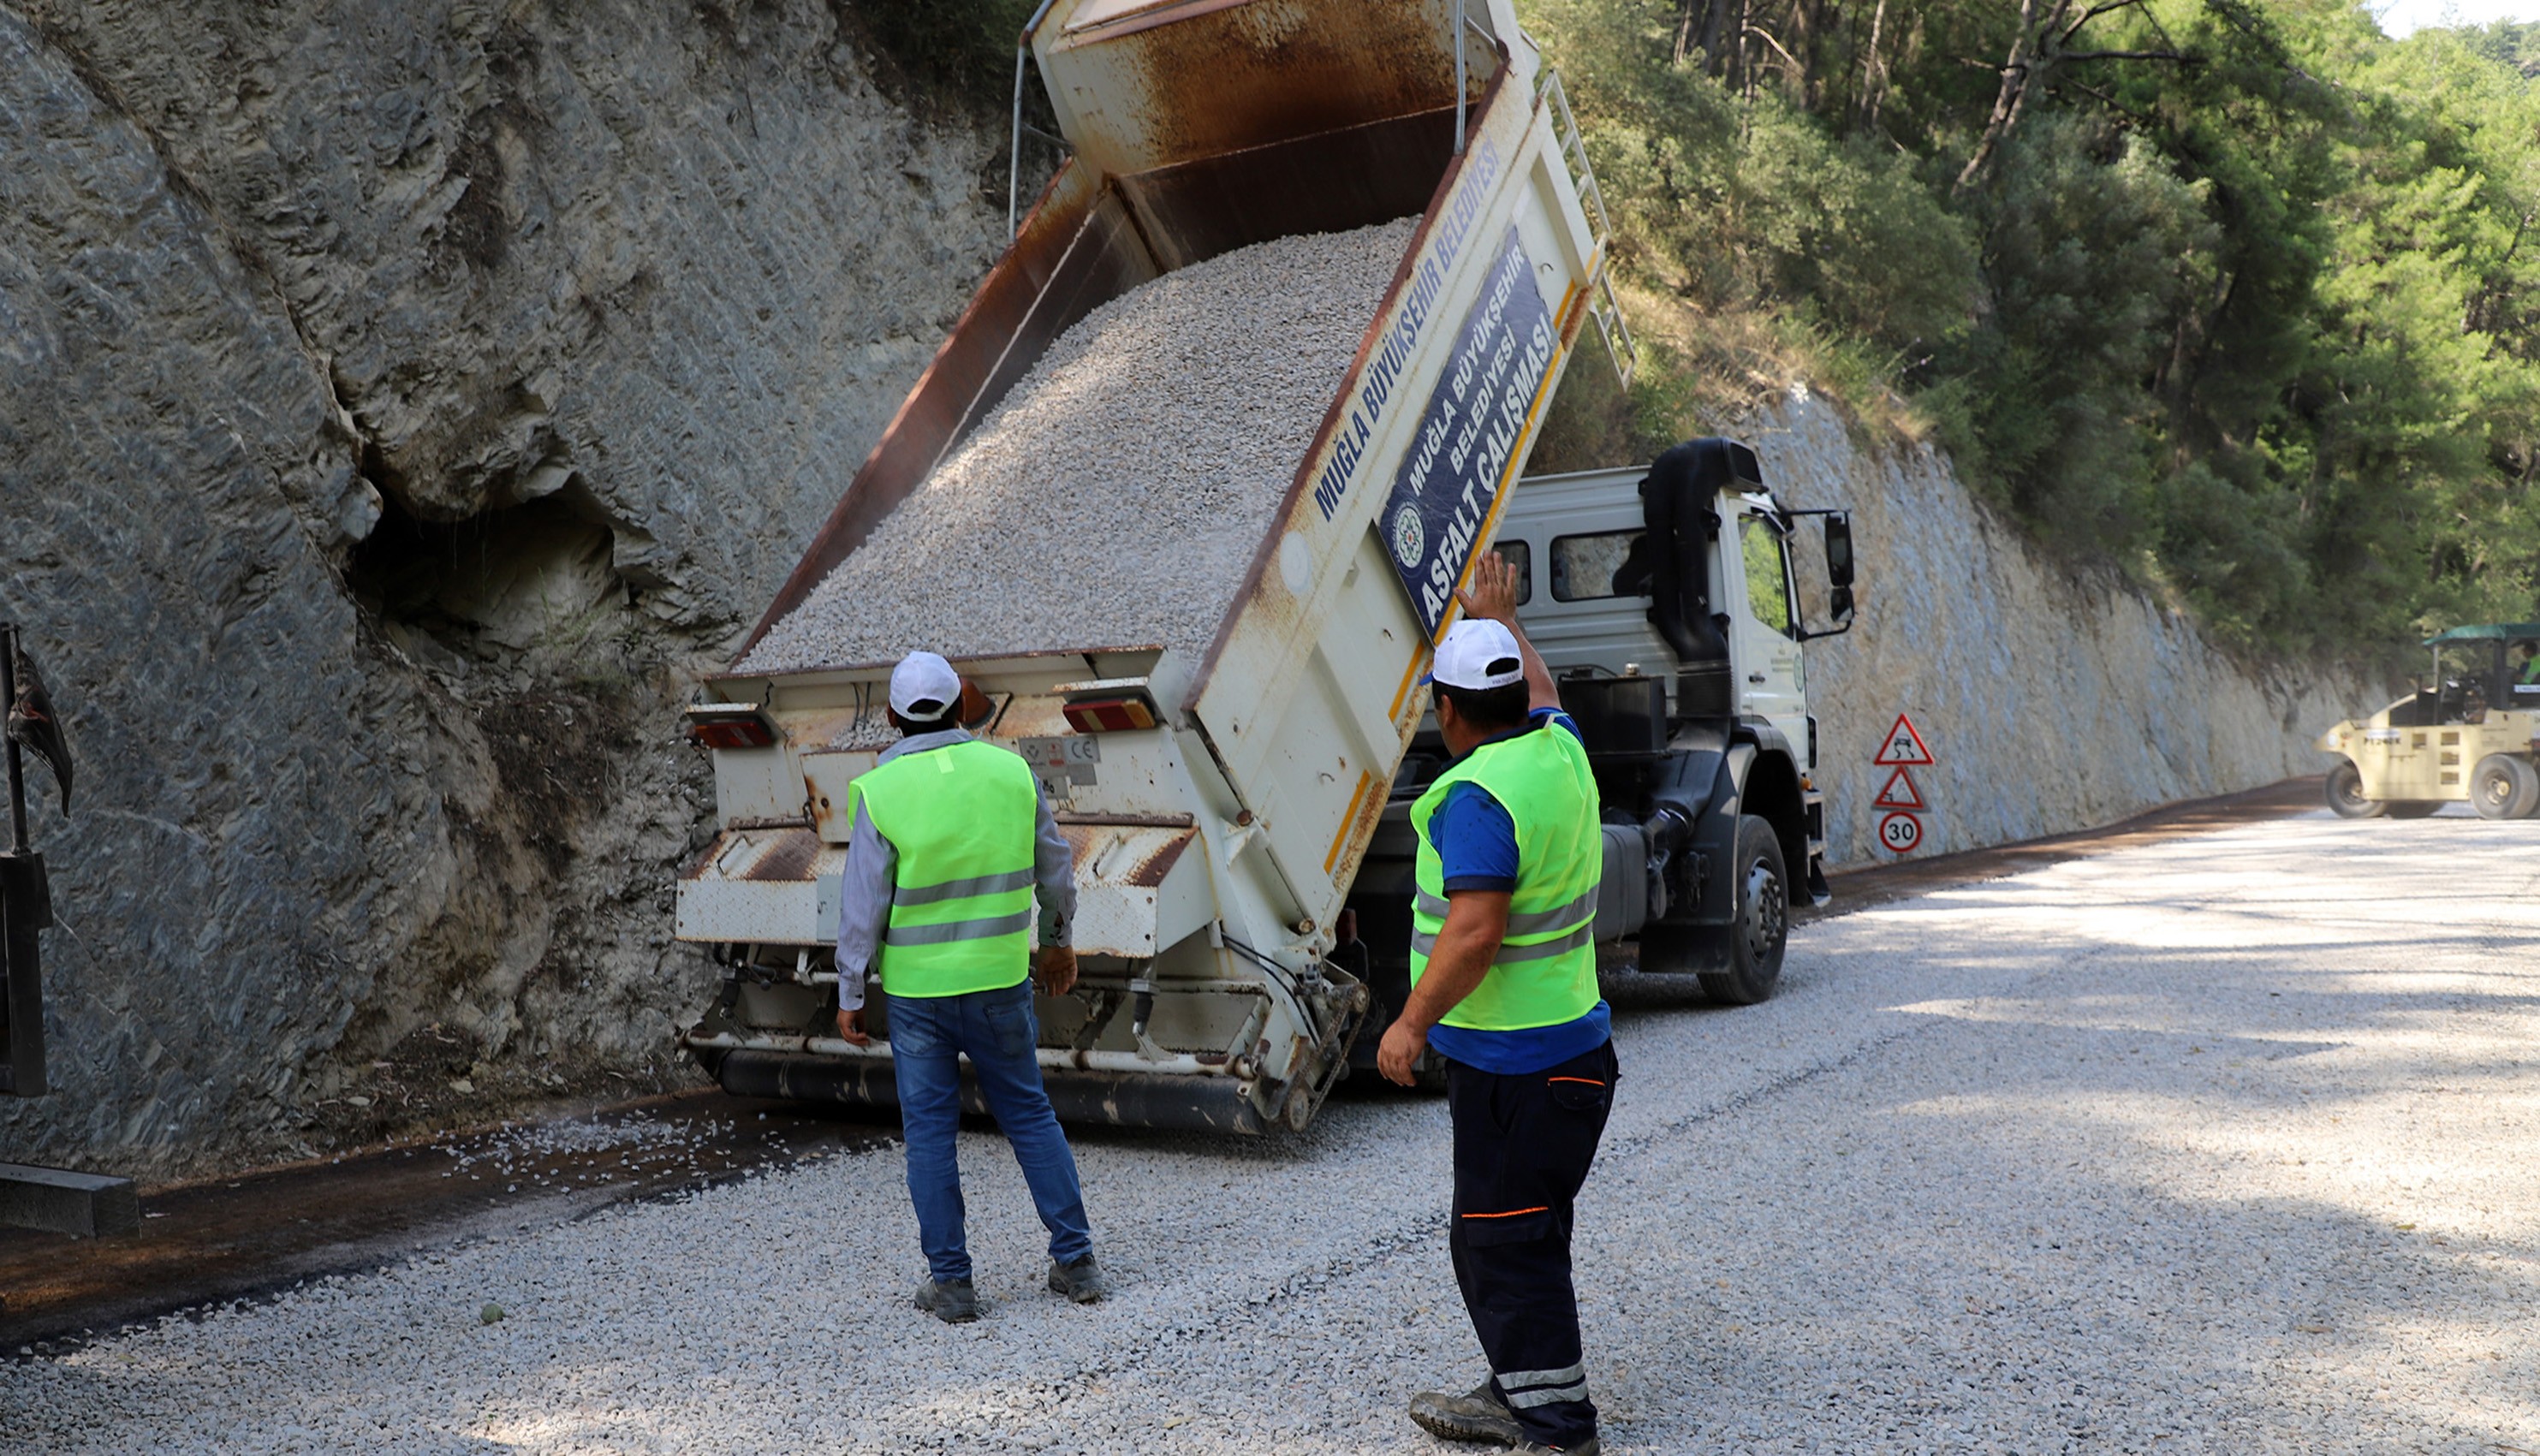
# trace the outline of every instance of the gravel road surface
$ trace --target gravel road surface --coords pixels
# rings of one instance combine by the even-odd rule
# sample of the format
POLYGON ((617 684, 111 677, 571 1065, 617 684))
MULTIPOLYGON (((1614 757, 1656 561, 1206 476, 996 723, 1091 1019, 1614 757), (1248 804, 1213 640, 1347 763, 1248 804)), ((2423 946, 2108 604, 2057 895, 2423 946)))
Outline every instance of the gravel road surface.
MULTIPOLYGON (((1780 999, 1755 1009, 1623 1006, 1620 1103, 1582 1207, 1581 1266, 1591 1373, 1612 1451, 2540 1451, 2540 826, 2444 816, 2406 824, 2295 818, 2110 853, 1803 926, 1780 999)), ((1436 1100, 1344 1095, 1301 1141, 1246 1144, 1089 1131, 1077 1145, 1117 1299, 1080 1310, 1038 1292, 1040 1234, 1004 1148, 986 1134, 965 1142, 986 1321, 948 1329, 906 1307, 919 1261, 894 1155, 845 1153, 669 1203, 627 1207, 0 1366, 0 1451, 510 1452, 1415 1452, 1446 1450, 1400 1417, 1407 1393, 1479 1376, 1444 1251, 1445 1113, 1436 1100)))

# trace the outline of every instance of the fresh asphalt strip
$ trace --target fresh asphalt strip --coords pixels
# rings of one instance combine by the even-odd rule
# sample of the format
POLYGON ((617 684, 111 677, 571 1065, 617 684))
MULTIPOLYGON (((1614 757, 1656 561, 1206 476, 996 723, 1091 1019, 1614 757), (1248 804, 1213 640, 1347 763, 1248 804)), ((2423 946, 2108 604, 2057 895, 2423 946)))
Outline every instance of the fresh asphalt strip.
POLYGON ((270 1296, 312 1279, 369 1270, 426 1251, 515 1230, 575 1220, 620 1204, 670 1197, 812 1158, 888 1144, 895 1130, 857 1109, 807 1108, 785 1102, 737 1098, 710 1088, 647 1098, 576 1117, 452 1133, 292 1164, 142 1191, 142 1229, 134 1235, 94 1239, 0 1227, 0 1359, 61 1353, 93 1337, 176 1311, 270 1296))

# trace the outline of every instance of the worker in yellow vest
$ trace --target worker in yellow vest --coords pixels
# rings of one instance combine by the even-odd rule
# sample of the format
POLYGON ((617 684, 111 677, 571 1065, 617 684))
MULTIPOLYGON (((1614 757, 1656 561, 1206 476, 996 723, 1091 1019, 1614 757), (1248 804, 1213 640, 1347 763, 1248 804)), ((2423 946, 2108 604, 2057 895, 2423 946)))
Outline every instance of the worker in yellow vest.
POLYGON ((1046 1288, 1079 1303, 1094 1303, 1108 1291, 1094 1256, 1076 1164, 1047 1097, 1038 1064, 1031 969, 1048 995, 1066 995, 1078 974, 1068 927, 1076 906, 1072 852, 1027 765, 1007 749, 974 738, 960 727, 961 679, 943 657, 918 651, 896 664, 889 683, 890 718, 904 736, 851 785, 851 841, 843 873, 836 957, 841 1037, 866 1046, 866 981, 879 969, 903 1125, 907 1180, 929 1270, 914 1302, 949 1324, 970 1321, 980 1313, 966 1242, 955 1144, 960 1106, 959 1058, 967 1056, 984 1101, 1015 1152, 1050 1240, 1046 1288), (1031 964, 1034 888, 1039 895, 1039 957, 1031 964))
POLYGON ((1555 682, 1517 625, 1515 570, 1495 554, 1482 555, 1463 602, 1467 614, 1440 642, 1429 678, 1439 730, 1454 760, 1412 807, 1418 840, 1409 1003, 1380 1042, 1379 1071, 1408 1086, 1424 1049, 1445 1059, 1453 1143, 1449 1252, 1465 1303, 1492 1374, 1470 1394, 1423 1393, 1410 1402, 1411 1419, 1437 1436, 1509 1445, 1523 1453, 1597 1451, 1596 1411, 1588 1396, 1570 1253, 1574 1201, 1591 1165, 1618 1076, 1607 1006, 1597 993, 1593 922, 1602 863, 1597 792, 1578 727, 1561 710, 1555 682))

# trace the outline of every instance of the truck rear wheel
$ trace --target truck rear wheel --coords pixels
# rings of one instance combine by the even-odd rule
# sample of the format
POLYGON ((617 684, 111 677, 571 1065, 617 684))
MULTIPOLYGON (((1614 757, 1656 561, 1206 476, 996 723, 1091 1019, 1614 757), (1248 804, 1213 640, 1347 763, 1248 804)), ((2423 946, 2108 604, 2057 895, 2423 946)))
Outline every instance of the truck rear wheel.
POLYGON ((2496 753, 2481 759, 2474 768, 2470 786, 2470 800, 2480 816, 2491 819, 2530 818, 2535 808, 2540 808, 2540 772, 2535 772, 2532 763, 2513 754, 2496 753))
POLYGON ((1711 963, 1721 968, 1702 971, 1698 977, 1706 995, 1718 1004, 1741 1005, 1759 1004, 1773 995, 1784 959, 1789 926, 1789 883, 1780 839, 1769 822, 1760 816, 1744 815, 1738 822, 1731 872, 1736 916, 1731 925, 1711 932, 1725 939, 1711 963))
POLYGON ((2365 818, 2381 816, 2387 809, 2383 801, 2363 797, 2360 771, 2352 760, 2343 760, 2327 774, 2325 796, 2328 806, 2340 816, 2350 818, 2365 818))

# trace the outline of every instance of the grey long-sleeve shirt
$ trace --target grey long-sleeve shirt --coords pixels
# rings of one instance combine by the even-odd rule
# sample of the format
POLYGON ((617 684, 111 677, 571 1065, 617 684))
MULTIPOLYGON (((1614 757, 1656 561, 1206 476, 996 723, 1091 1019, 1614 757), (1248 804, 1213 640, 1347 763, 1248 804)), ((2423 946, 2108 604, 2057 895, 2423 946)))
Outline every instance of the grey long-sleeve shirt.
MULTIPOLYGON (((896 851, 873 822, 859 798, 842 879, 835 962, 839 977, 839 1005, 844 1010, 864 1006, 866 980, 887 924, 893 891, 896 851)), ((1036 824, 1033 871, 1039 909, 1039 943, 1044 946, 1067 946, 1076 903, 1072 848, 1058 829, 1046 797, 1035 785, 1036 824)), ((907 755, 970 741, 973 736, 959 728, 907 735, 881 755, 876 767, 907 755)))

